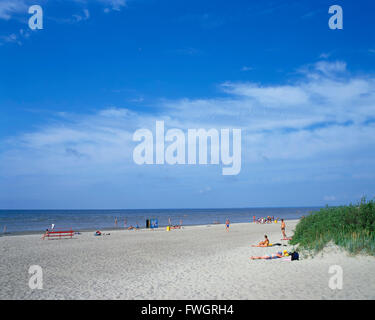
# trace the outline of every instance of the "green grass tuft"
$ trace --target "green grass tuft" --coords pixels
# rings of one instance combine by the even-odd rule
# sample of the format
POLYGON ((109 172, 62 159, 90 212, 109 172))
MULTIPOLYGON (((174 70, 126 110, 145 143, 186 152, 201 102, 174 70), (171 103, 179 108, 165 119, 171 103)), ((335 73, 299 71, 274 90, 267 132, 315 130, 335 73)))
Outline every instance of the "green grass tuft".
POLYGON ((345 249, 352 254, 364 253, 375 256, 375 202, 372 200, 368 202, 364 197, 359 204, 346 206, 334 207, 327 207, 309 215, 301 219, 297 225, 296 229, 290 244, 294 245, 298 244, 300 249, 312 251, 316 253, 322 250, 331 241, 335 244, 345 249))

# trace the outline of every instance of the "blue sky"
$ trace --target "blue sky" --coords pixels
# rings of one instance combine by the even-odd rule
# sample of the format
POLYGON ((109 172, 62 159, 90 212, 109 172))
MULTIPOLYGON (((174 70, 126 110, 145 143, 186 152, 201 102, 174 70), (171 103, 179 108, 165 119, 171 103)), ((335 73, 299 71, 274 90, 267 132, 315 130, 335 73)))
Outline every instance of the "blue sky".
POLYGON ((363 194, 370 198, 375 197, 375 69, 374 2, 302 0, 265 1, 229 1, 79 0, 0 0, 0 208, 8 209, 85 208, 173 208, 335 205, 358 201, 363 194), (131 159, 135 145, 131 135, 139 128, 153 129, 156 120, 164 120, 168 128, 242 128, 242 170, 238 176, 222 176, 219 166, 137 166, 131 159), (328 26, 328 7, 335 4, 341 5, 344 13, 344 30, 330 30, 328 26), (28 7, 38 3, 44 10, 43 30, 30 30, 28 26, 28 7))

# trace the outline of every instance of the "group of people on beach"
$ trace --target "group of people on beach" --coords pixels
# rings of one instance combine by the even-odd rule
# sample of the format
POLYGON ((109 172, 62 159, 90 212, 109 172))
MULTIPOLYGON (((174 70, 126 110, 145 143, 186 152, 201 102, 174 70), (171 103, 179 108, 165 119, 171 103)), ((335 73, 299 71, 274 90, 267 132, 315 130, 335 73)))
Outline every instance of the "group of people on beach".
MULTIPOLYGON (((138 221, 137 221, 135 226, 132 225, 128 226, 127 225, 127 220, 125 217, 124 222, 124 228, 126 228, 128 230, 138 230, 140 229, 138 221)), ((115 220, 114 223, 116 229, 118 226, 118 221, 117 217, 115 217, 115 220)))
MULTIPOLYGON (((127 220, 125 217, 124 222, 124 228, 128 230, 139 230, 140 228, 138 221, 137 221, 135 226, 132 225, 128 226, 127 225, 127 220)), ((173 225, 171 221, 171 219, 169 216, 168 221, 168 225, 170 228, 171 229, 181 229, 182 227, 182 219, 180 219, 179 225, 173 225)), ((116 229, 118 226, 118 220, 116 216, 114 223, 116 229)))
MULTIPOLYGON (((262 259, 275 259, 279 258, 288 257, 290 256, 290 260, 298 260, 298 253, 294 252, 287 252, 287 250, 283 250, 285 251, 280 251, 274 254, 269 255, 257 256, 252 256, 249 258, 253 260, 262 259)), ((283 245, 280 243, 270 244, 270 242, 267 235, 264 236, 265 240, 261 241, 256 245, 251 245, 254 247, 262 247, 279 246, 283 245)), ((280 240, 290 240, 293 238, 288 238, 286 234, 286 225, 284 219, 281 219, 281 229, 282 237, 284 237, 280 240)), ((261 223, 271 223, 274 221, 278 221, 273 218, 275 217, 270 217, 258 219, 254 216, 253 219, 254 222, 259 223, 259 222, 264 220, 267 222, 260 222, 261 223)), ((227 217, 225 224, 226 229, 227 233, 229 231, 230 223, 229 219, 227 217)))
POLYGON ((270 216, 257 218, 254 216, 253 217, 253 222, 263 224, 267 223, 271 223, 276 222, 280 220, 277 216, 276 219, 274 216, 270 216))
MULTIPOLYGON (((289 252, 286 250, 282 251, 280 251, 274 254, 269 255, 257 256, 252 256, 249 258, 253 260, 264 259, 275 259, 279 258, 288 257, 290 256, 291 261, 295 260, 299 260, 299 258, 298 253, 294 252, 289 252)), ((267 235, 265 235, 263 241, 261 241, 256 245, 252 245, 252 247, 265 247, 276 246, 280 246, 283 244, 279 243, 271 244, 269 240, 267 235)), ((286 226, 284 220, 285 219, 281 219, 281 231, 283 238, 280 240, 290 240, 293 238, 287 238, 285 230, 286 230, 286 226)))
MULTIPOLYGON (((283 238, 282 240, 289 240, 291 239, 287 237, 285 231, 286 226, 284 220, 285 219, 281 219, 281 230, 283 238)), ((278 220, 278 218, 275 220, 273 216, 272 217, 268 216, 266 220, 268 224, 269 223, 272 223, 273 221, 277 222, 278 220)), ((225 223, 226 231, 229 231, 230 223, 230 222, 229 218, 227 218, 225 223)), ((259 220, 264 221, 262 220, 266 218, 261 218, 257 219, 255 218, 257 217, 253 216, 253 222, 259 223, 259 222, 259 220)), ((260 223, 264 223, 262 222, 260 222, 260 223)))

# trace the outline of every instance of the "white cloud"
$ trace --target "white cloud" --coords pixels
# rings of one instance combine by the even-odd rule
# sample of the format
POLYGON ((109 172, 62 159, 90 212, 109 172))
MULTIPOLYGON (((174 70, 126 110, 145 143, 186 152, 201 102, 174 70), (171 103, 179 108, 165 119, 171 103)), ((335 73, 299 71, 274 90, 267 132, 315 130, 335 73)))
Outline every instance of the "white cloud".
MULTIPOLYGON (((9 20, 15 15, 22 14, 28 17, 28 8, 35 3, 30 0, 0 0, 0 19, 9 20)), ((126 0, 93 0, 96 2, 106 6, 104 12, 115 11, 119 11, 126 6, 126 0)), ((90 15, 89 11, 87 7, 88 2, 84 0, 73 0, 83 6, 83 14, 73 14, 73 18, 78 21, 85 20, 89 19, 90 15)), ((43 6, 43 8, 47 6, 50 0, 42 0, 42 3, 37 3, 43 6)), ((68 19, 59 19, 62 21, 66 20, 71 21, 68 19)))
POLYGON ((329 75, 333 73, 340 72, 345 72, 346 70, 346 63, 341 61, 337 61, 333 63, 325 61, 320 61, 315 64, 315 69, 321 72, 326 75, 329 75))
MULTIPOLYGON (((291 163, 302 161, 330 161, 350 164, 351 158, 347 154, 354 154, 362 161, 371 161, 374 155, 375 139, 375 125, 372 121, 375 117, 375 80, 370 77, 355 77, 345 71, 342 76, 337 75, 344 69, 334 62, 331 66, 325 64, 325 72, 321 72, 318 79, 306 75, 294 83, 264 86, 252 83, 225 83, 220 87, 229 95, 225 98, 165 100, 155 101, 155 114, 137 112, 123 108, 109 107, 92 114, 80 115, 65 113, 55 121, 36 130, 11 139, 2 144, 5 151, 0 153, 1 175, 22 174, 55 174, 66 171, 75 172, 79 177, 84 171, 94 175, 105 170, 108 175, 115 174, 120 170, 130 172, 135 170, 132 160, 132 152, 135 145, 132 141, 133 132, 140 128, 148 128, 154 130, 155 120, 164 120, 167 128, 180 128, 184 130, 188 128, 242 128, 243 168, 266 161, 287 161, 291 163)), ((315 69, 321 68, 319 63, 315 69)))
POLYGON ((126 1, 124 0, 98 0, 98 1, 107 6, 104 11, 109 13, 110 9, 115 11, 119 11, 124 7, 126 6, 126 1))
POLYGON ((4 41, 5 42, 9 42, 13 43, 12 42, 16 43, 19 42, 18 39, 18 35, 17 35, 13 33, 14 34, 11 34, 7 36, 1 36, 0 39, 4 41))
POLYGON ((77 23, 78 22, 88 20, 90 18, 90 14, 88 9, 83 9, 83 14, 74 14, 73 17, 77 23))
POLYGON ((319 57, 319 58, 324 59, 328 59, 331 55, 331 53, 321 53, 319 57))
POLYGON ((0 36, 0 45, 2 45, 4 43, 15 43, 19 45, 22 45, 22 40, 26 38, 29 38, 30 34, 29 32, 25 31, 22 29, 20 29, 18 33, 14 33, 4 36, 0 36))
POLYGON ((310 64, 303 66, 297 70, 297 72, 303 74, 308 77, 317 79, 321 77, 321 76, 328 77, 338 77, 336 76, 341 75, 346 72, 347 72, 347 67, 346 62, 340 61, 336 61, 332 62, 325 60, 321 60, 313 64, 310 64))
POLYGON ((243 66, 241 69, 241 71, 250 71, 254 70, 254 68, 247 66, 243 66))
POLYGON ((17 14, 23 12, 27 13, 28 7, 25 0, 2 0, 0 3, 0 19, 4 19, 7 20, 11 19, 11 18, 13 14, 17 14))
POLYGON ((129 117, 134 115, 136 114, 130 111, 130 110, 113 107, 109 107, 109 108, 103 110, 99 112, 99 115, 102 116, 112 118, 122 118, 129 117))
POLYGON ((291 106, 304 104, 308 102, 308 97, 306 93, 302 88, 289 85, 279 86, 269 86, 263 87, 256 84, 250 83, 246 83, 234 84, 230 82, 223 84, 223 89, 228 93, 236 95, 242 96, 253 99, 261 104, 265 106, 277 106, 286 104, 291 106))

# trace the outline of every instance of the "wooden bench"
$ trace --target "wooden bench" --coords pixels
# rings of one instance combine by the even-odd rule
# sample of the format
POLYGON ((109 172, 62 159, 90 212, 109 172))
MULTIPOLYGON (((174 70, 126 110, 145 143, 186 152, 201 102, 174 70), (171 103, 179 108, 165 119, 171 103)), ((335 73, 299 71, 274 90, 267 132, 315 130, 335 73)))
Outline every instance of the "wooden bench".
POLYGON ((72 230, 67 230, 69 231, 63 230, 60 230, 56 231, 46 231, 42 238, 44 241, 45 237, 48 237, 48 239, 59 239, 68 237, 72 238, 74 235, 74 231, 72 230))

